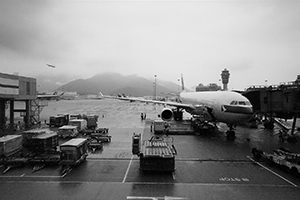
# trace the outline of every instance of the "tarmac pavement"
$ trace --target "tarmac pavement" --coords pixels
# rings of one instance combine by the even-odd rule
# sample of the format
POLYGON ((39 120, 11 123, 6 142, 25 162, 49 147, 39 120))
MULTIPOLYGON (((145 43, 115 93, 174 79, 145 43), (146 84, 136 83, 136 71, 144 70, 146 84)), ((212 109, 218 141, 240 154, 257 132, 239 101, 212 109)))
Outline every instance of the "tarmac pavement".
MULTIPOLYGON (((99 114, 99 127, 109 128, 109 133, 112 137, 111 143, 105 143, 103 149, 89 154, 87 161, 76 167, 66 174, 61 174, 61 166, 46 167, 32 174, 32 165, 9 170, 6 174, 0 174, 0 199, 41 199, 45 200, 52 199, 128 199, 298 199, 300 195, 300 178, 293 175, 286 171, 265 162, 258 162, 252 159, 251 151, 252 147, 259 147, 266 151, 270 152, 275 148, 284 147, 300 151, 299 144, 291 144, 279 142, 276 131, 268 131, 260 127, 256 129, 250 129, 246 127, 237 127, 236 134, 237 138, 233 141, 227 141, 224 132, 227 127, 220 124, 220 130, 212 135, 201 136, 187 135, 172 135, 178 154, 176 158, 176 171, 172 173, 144 173, 139 170, 139 158, 131 153, 131 139, 133 133, 142 133, 145 140, 153 135, 150 131, 150 121, 156 117, 162 107, 149 104, 134 103, 105 100, 96 101, 86 100, 76 100, 72 101, 57 101, 50 102, 43 112, 41 117, 46 120, 51 115, 62 113, 70 113, 99 114), (140 121, 140 112, 147 112, 147 120, 140 121)), ((4 166, 0 166, 0 171, 5 170, 4 166)))

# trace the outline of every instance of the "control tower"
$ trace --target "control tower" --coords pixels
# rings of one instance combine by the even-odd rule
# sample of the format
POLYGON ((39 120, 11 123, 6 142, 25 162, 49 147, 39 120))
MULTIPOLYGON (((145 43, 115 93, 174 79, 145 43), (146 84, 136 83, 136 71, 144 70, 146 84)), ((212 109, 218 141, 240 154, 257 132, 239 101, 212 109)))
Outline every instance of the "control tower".
POLYGON ((228 86, 229 78, 230 74, 228 70, 226 68, 222 71, 221 75, 223 86, 223 91, 227 91, 228 90, 228 86))

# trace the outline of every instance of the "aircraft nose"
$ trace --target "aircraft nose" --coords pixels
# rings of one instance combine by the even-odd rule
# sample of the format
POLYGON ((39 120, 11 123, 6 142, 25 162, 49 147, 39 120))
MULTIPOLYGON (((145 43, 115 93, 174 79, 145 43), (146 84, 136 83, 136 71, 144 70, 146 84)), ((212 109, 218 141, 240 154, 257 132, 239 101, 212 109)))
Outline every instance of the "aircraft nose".
POLYGON ((253 108, 251 107, 247 107, 243 109, 243 114, 245 114, 245 121, 249 121, 253 116, 253 108))
POLYGON ((247 107, 243 108, 243 113, 251 115, 253 114, 253 110, 252 105, 251 107, 247 107))
POLYGON ((252 106, 236 106, 228 105, 224 105, 221 109, 223 110, 221 111, 234 113, 238 114, 242 114, 251 115, 253 114, 253 110, 252 106))

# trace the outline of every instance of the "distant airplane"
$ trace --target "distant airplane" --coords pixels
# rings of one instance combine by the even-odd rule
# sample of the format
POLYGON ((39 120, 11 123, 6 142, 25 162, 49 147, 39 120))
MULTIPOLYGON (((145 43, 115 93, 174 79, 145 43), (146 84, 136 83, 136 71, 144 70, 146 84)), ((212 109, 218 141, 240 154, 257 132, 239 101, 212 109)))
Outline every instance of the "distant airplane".
POLYGON ((230 91, 214 91, 192 92, 187 92, 184 87, 183 78, 181 76, 182 86, 182 92, 178 95, 179 97, 178 102, 169 102, 153 100, 149 100, 137 98, 127 97, 125 95, 117 97, 106 96, 106 97, 118 99, 123 100, 145 102, 159 104, 166 106, 170 106, 178 108, 176 110, 165 107, 162 111, 160 116, 163 120, 167 121, 173 119, 174 116, 182 115, 182 111, 184 110, 194 116, 198 116, 199 119, 205 119, 202 121, 211 122, 222 122, 227 124, 230 129, 226 132, 228 137, 235 137, 234 125, 246 122, 252 118, 253 114, 253 110, 252 106, 250 102, 247 98, 240 94, 236 92, 230 91))
POLYGON ((55 66, 50 64, 45 64, 49 67, 55 68, 55 66))
POLYGON ((61 94, 58 94, 56 91, 52 94, 38 94, 37 97, 38 99, 49 100, 60 100, 62 96, 64 93, 63 91, 61 94))

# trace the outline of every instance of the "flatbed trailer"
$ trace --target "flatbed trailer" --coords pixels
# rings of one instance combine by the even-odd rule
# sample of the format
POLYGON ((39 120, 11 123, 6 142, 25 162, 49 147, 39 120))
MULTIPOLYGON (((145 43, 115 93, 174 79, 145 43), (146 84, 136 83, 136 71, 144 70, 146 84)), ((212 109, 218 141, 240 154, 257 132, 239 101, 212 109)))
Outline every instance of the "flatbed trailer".
POLYGON ((141 142, 141 135, 139 134, 133 136, 133 154, 138 155, 140 159, 140 170, 143 171, 165 171, 163 172, 171 171, 175 171, 175 156, 177 153, 175 148, 173 144, 173 138, 164 136, 164 137, 153 136, 150 140, 145 140, 141 142))
POLYGON ((259 149, 255 148, 253 148, 252 151, 252 153, 255 159, 259 160, 260 159, 264 159, 287 169, 292 173, 296 175, 299 175, 300 171, 300 153, 293 153, 285 149, 275 149, 273 152, 273 154, 267 153, 259 149))
POLYGON ((4 174, 10 170, 10 169, 15 168, 24 167, 28 162, 28 158, 24 157, 11 157, 9 158, 8 158, 2 161, 2 163, 5 168, 3 172, 3 174, 4 174))
POLYGON ((111 137, 113 137, 109 135, 108 132, 109 129, 107 128, 99 128, 93 131, 94 132, 89 133, 89 137, 92 139, 103 142, 111 142, 111 137))
POLYGON ((164 121, 161 119, 156 119, 158 120, 154 120, 152 123, 153 132, 156 134, 168 134, 172 135, 181 134, 185 135, 188 134, 193 134, 195 133, 190 120, 174 121, 176 120, 168 121, 169 122, 164 121))
POLYGON ((91 138, 90 140, 89 138, 88 144, 88 148, 92 151, 90 152, 95 152, 96 150, 103 149, 103 144, 101 140, 96 140, 98 139, 91 138))
POLYGON ((59 165, 60 163, 60 152, 56 151, 50 151, 52 152, 48 152, 38 155, 32 156, 28 161, 29 164, 33 165, 33 169, 32 172, 35 172, 42 169, 47 166, 52 166, 59 165))
POLYGON ((83 134, 87 136, 89 136, 93 133, 100 133, 104 135, 107 135, 108 134, 108 130, 110 129, 107 128, 99 128, 95 129, 87 129, 83 131, 83 134))

